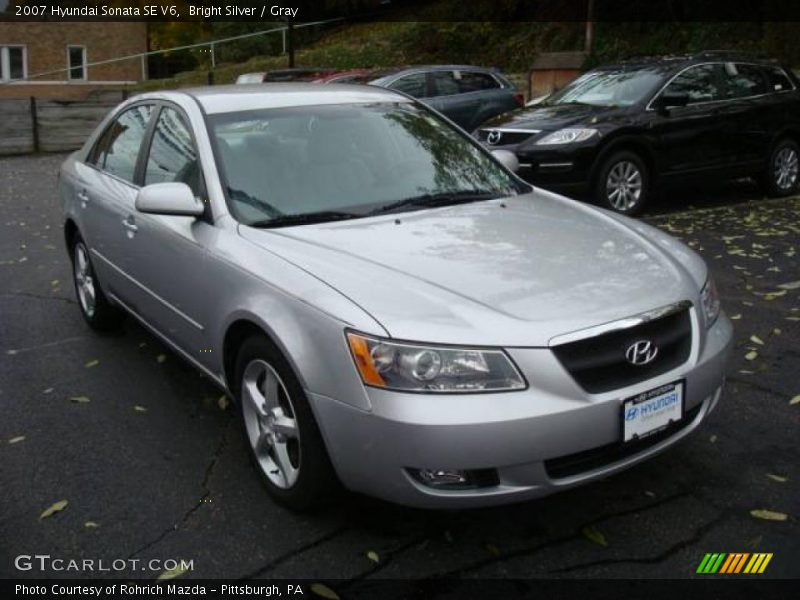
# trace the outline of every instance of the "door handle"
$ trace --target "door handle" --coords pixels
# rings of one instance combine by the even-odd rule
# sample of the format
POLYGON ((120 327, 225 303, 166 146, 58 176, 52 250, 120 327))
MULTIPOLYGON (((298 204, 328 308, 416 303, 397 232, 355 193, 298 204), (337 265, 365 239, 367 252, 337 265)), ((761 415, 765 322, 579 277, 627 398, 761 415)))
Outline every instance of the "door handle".
POLYGON ((128 234, 131 238, 138 230, 138 226, 136 225, 132 216, 128 216, 122 222, 123 227, 128 231, 128 234))
POLYGON ((84 189, 77 193, 77 197, 80 202, 81 202, 82 206, 82 208, 86 208, 86 206, 89 202, 89 196, 86 190, 84 189))

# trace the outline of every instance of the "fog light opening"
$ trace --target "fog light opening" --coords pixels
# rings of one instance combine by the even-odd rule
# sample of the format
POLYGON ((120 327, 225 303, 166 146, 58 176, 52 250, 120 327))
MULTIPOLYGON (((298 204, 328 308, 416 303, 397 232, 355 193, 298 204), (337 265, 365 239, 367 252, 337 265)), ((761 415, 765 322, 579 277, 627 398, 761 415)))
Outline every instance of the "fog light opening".
POLYGON ((457 470, 447 470, 421 469, 417 471, 420 480, 424 483, 431 486, 462 485, 467 484, 467 475, 465 471, 457 470))
POLYGON ((499 485, 499 478, 495 469, 462 470, 454 469, 416 469, 408 468, 408 472, 415 480, 428 487, 439 489, 470 489, 488 487, 499 485))

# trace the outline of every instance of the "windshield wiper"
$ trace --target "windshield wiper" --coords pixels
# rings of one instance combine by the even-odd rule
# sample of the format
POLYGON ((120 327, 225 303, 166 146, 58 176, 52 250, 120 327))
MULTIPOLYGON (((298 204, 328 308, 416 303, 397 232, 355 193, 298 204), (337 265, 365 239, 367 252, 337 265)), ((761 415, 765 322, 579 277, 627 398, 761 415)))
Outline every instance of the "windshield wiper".
POLYGON ((437 207, 467 203, 485 200, 495 199, 501 195, 496 192, 471 190, 467 191, 435 193, 429 193, 407 198, 378 207, 365 214, 368 216, 402 211, 407 209, 437 207))
POLYGON ((245 191, 234 188, 228 187, 228 192, 230 199, 245 204, 262 211, 273 217, 280 216, 282 213, 277 209, 268 203, 260 199, 253 196, 245 191))
POLYGON ((359 214, 340 211, 320 211, 302 214, 284 214, 271 218, 247 224, 251 227, 262 228, 275 228, 296 225, 301 225, 357 218, 364 216, 359 214))

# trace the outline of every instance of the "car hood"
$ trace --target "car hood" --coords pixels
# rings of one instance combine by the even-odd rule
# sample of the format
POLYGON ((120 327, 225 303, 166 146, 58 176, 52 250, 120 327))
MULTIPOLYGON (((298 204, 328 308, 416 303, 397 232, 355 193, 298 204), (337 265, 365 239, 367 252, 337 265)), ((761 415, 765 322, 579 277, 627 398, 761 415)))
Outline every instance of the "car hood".
POLYGON ((622 109, 580 104, 563 104, 550 106, 536 106, 515 110, 498 116, 482 124, 480 129, 489 129, 499 127, 514 129, 532 129, 544 131, 552 131, 579 124, 592 125, 619 115, 622 109))
POLYGON ((314 275, 367 311, 395 338, 444 343, 513 346, 546 346, 554 336, 620 319, 686 299, 695 301, 704 276, 702 262, 682 244, 653 229, 637 230, 635 221, 617 217, 538 189, 530 194, 504 199, 362 219, 276 229, 239 228, 242 236, 314 275), (694 274, 680 264, 689 264, 694 274))

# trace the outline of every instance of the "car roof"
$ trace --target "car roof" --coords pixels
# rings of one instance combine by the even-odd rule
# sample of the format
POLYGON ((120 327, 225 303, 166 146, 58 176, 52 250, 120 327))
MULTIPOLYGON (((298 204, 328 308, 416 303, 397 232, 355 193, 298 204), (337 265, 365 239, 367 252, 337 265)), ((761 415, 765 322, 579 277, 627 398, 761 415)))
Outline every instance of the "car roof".
POLYGON ((292 82, 290 83, 266 83, 250 86, 234 85, 214 86, 184 89, 174 93, 188 94, 196 99, 208 114, 213 114, 248 110, 302 106, 388 102, 412 102, 406 96, 384 88, 334 83, 323 87, 309 82, 292 82))
POLYGON ((376 78, 381 78, 396 75, 407 72, 409 73, 423 71, 469 70, 484 72, 496 72, 496 68, 471 65, 457 64, 431 64, 429 65, 410 65, 394 67, 388 67, 384 69, 377 69, 374 74, 376 78))
POLYGON ((657 66, 668 68, 683 68, 696 64, 711 62, 743 62, 759 64, 767 66, 776 66, 777 62, 768 58, 750 53, 738 51, 716 50, 712 51, 705 51, 689 54, 642 56, 634 56, 616 63, 595 67, 599 69, 633 69, 657 66))

